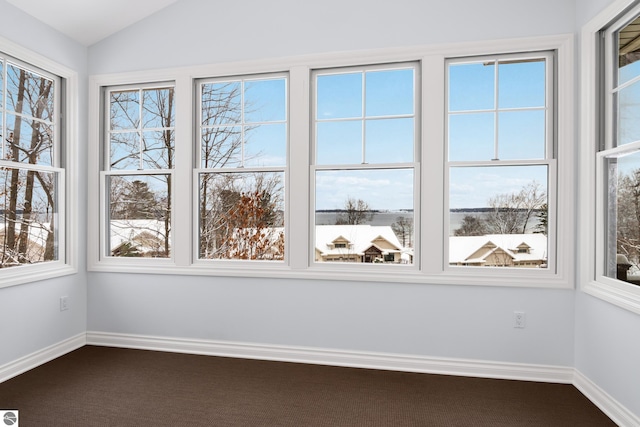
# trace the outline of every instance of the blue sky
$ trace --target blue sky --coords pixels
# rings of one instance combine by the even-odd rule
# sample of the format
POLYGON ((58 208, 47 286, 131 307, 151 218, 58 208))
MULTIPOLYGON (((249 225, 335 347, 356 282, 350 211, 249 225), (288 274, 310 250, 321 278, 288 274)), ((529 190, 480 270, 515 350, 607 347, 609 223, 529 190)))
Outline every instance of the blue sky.
POLYGON ((415 118, 415 103, 414 92, 415 70, 407 67, 395 69, 346 72, 339 74, 318 74, 316 82, 315 129, 316 134, 315 163, 321 167, 356 167, 365 163, 369 165, 393 164, 406 166, 402 169, 320 170, 316 172, 316 209, 330 209, 343 208, 348 198, 364 200, 372 209, 389 210, 412 209, 414 173, 407 165, 414 162, 415 118))
POLYGON ((450 196, 450 208, 469 208, 486 207, 488 199, 496 195, 516 192, 532 181, 539 182, 547 192, 547 167, 538 165, 518 166, 489 166, 460 167, 471 162, 503 160, 545 160, 546 135, 545 62, 541 61, 501 63, 496 67, 495 63, 481 62, 450 65, 448 71, 449 82, 448 101, 448 160, 459 163, 452 165, 449 176, 450 196))
MULTIPOLYGON (((322 169, 316 172, 316 209, 341 209, 348 198, 363 199, 372 209, 393 210, 414 208, 413 171, 406 167, 415 161, 415 69, 406 66, 391 70, 377 69, 320 74, 316 76, 316 104, 314 108, 315 164, 322 169), (403 169, 336 170, 345 167, 356 167, 364 163, 371 166, 386 164, 402 165, 403 169)), ((447 127, 449 140, 448 159, 455 162, 492 161, 498 155, 499 160, 539 160, 545 158, 546 119, 545 62, 541 61, 502 63, 498 66, 481 62, 449 65, 449 95, 447 127)), ((282 122, 286 117, 286 80, 281 77, 245 81, 245 123, 260 124, 248 131, 249 141, 245 149, 248 166, 284 166, 286 150, 286 125, 282 122)), ((498 194, 518 191, 532 181, 539 182, 546 190, 548 170, 545 166, 455 167, 450 174, 450 208, 464 208, 485 207, 489 198, 498 194)), ((422 148, 428 157, 429 146, 425 143, 422 148)), ((239 124, 230 122, 230 128, 239 124)))

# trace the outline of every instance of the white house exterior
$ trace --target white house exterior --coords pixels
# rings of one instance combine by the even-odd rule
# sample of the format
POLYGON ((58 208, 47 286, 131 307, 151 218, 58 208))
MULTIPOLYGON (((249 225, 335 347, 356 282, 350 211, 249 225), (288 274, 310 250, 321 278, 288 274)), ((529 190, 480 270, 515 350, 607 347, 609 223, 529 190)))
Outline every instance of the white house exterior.
POLYGON ((315 256, 315 262, 354 262, 371 263, 375 262, 394 263, 411 262, 403 254, 404 250, 398 238, 390 226, 354 225, 316 225, 315 256))
POLYGON ((538 267, 545 267, 547 263, 547 236, 540 234, 494 234, 479 236, 450 236, 449 241, 449 265, 470 266, 515 267, 533 268, 538 267))

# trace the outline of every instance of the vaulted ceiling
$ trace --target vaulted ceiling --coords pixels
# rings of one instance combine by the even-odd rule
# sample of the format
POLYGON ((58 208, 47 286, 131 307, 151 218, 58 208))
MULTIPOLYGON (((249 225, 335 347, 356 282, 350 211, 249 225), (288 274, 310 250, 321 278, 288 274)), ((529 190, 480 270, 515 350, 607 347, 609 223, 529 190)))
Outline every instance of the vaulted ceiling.
POLYGON ((89 46, 134 23, 141 20, 174 3, 179 0, 5 0, 9 3, 72 38, 85 46, 89 46))

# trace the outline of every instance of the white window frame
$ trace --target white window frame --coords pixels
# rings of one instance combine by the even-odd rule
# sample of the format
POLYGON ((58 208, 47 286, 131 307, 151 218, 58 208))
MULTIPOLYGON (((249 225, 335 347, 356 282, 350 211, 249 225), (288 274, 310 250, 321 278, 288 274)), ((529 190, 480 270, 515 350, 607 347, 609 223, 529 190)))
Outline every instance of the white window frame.
MULTIPOLYGON (((545 156, 539 159, 525 160, 482 160, 446 161, 445 184, 445 223, 444 230, 450 230, 450 217, 447 213, 449 205, 448 201, 449 193, 449 172, 452 168, 473 167, 530 166, 547 166, 547 174, 548 234, 548 267, 534 271, 528 269, 521 271, 510 268, 499 267, 495 274, 512 273, 531 275, 537 277, 554 276, 558 268, 556 248, 558 220, 557 211, 557 193, 558 179, 556 153, 556 129, 555 80, 555 54, 550 51, 543 51, 475 57, 468 57, 449 59, 446 64, 461 64, 476 63, 480 61, 499 61, 538 59, 545 59, 545 123, 545 156)), ((451 266, 445 259, 445 269, 453 273, 468 274, 484 274, 485 269, 493 267, 457 266, 451 266)), ((496 118, 500 112, 509 110, 500 110, 496 104, 493 109, 481 110, 479 112, 495 112, 496 118)), ((445 253, 449 253, 449 240, 448 236, 444 239, 445 245, 445 253)), ((496 125, 494 139, 498 139, 498 129, 496 125)), ((498 91, 498 85, 496 81, 494 91, 498 91)), ((529 110, 527 108, 517 110, 529 110)))
MULTIPOLYGON (((78 162, 78 76, 76 72, 0 36, 0 52, 3 57, 12 57, 8 60, 28 69, 35 67, 34 72, 55 80, 57 93, 55 97, 57 115, 54 119, 60 128, 56 135, 58 139, 54 143, 54 150, 58 152, 55 159, 58 163, 50 167, 46 166, 22 164, 19 168, 54 172, 58 175, 57 194, 59 217, 57 243, 58 260, 29 265, 22 265, 0 270, 0 288, 68 275, 77 273, 78 241, 78 189, 77 184, 78 162)), ((12 167, 12 162, 0 162, 2 166, 12 167)))
POLYGON ((611 137, 612 123, 610 97, 605 95, 604 91, 611 87, 612 57, 605 58, 605 46, 612 32, 623 27, 631 17, 640 15, 640 4, 635 0, 618 0, 610 5, 583 27, 581 35, 581 82, 582 106, 580 116, 582 141, 580 156, 581 169, 580 178, 580 239, 580 277, 581 289, 586 293, 636 313, 640 314, 640 287, 606 276, 604 262, 606 253, 605 244, 605 213, 607 208, 604 184, 606 171, 605 164, 607 157, 624 154, 640 149, 640 143, 632 143, 600 151, 601 144, 611 137), (606 106, 602 111, 602 101, 606 106))
MULTIPOLYGON (((375 64, 366 64, 348 67, 330 68, 319 68, 311 70, 310 84, 312 88, 310 101, 312 134, 310 145, 311 154, 310 177, 311 186, 310 195, 311 199, 309 213, 311 239, 309 248, 310 270, 325 271, 340 271, 345 270, 369 272, 386 269, 401 274, 403 270, 415 273, 419 271, 419 261, 420 247, 416 244, 413 264, 403 265, 379 264, 326 262, 322 263, 314 261, 315 243, 315 178, 318 171, 351 171, 392 170, 413 169, 414 242, 418 243, 420 232, 420 199, 421 131, 421 100, 422 94, 420 81, 422 76, 420 63, 416 61, 404 61, 406 62, 375 64), (318 76, 355 72, 366 72, 406 69, 414 69, 414 111, 412 115, 390 116, 384 118, 409 117, 414 118, 414 132, 413 161, 400 163, 378 163, 351 165, 340 164, 336 165, 317 164, 316 159, 317 150, 316 129, 317 124, 326 121, 316 119, 317 95, 316 80, 318 76)), ((364 128, 367 118, 364 111, 362 117, 356 118, 350 118, 347 120, 361 120, 364 128)), ((363 87, 363 100, 366 95, 363 87)), ((363 129, 363 139, 365 134, 363 129)))
MULTIPOLYGON (((195 109, 193 113, 196 119, 195 124, 197 128, 196 134, 195 155, 193 174, 193 246, 192 250, 194 265, 215 270, 220 269, 249 268, 253 265, 260 264, 263 268, 272 269, 279 269, 288 264, 289 252, 289 227, 288 222, 289 190, 289 148, 290 144, 289 131, 289 72, 272 72, 268 73, 246 74, 205 78, 194 80, 196 95, 195 109), (285 216, 284 220, 285 230, 285 249, 284 260, 270 261, 254 260, 216 259, 200 259, 199 254, 199 190, 199 174, 208 173, 223 173, 282 172, 284 176, 284 194, 285 216), (270 122, 285 124, 286 130, 286 164, 281 166, 249 167, 242 166, 233 168, 229 167, 215 168, 203 168, 202 165, 199 138, 202 120, 201 97, 201 88, 196 86, 208 83, 223 82, 240 82, 279 79, 285 79, 285 120, 270 122)), ((242 104, 242 111, 243 117, 241 125, 244 139, 244 98, 242 104)))
POLYGON ((361 281, 552 288, 572 289, 574 267, 574 196, 573 84, 573 35, 559 35, 513 40, 502 40, 451 45, 303 56, 299 57, 95 76, 89 79, 89 232, 88 269, 93 271, 159 273, 192 275, 361 281), (557 59, 556 159, 558 164, 557 201, 556 270, 551 272, 510 270, 452 271, 446 268, 447 258, 443 254, 448 235, 444 228, 445 166, 445 61, 450 58, 555 50, 557 59), (416 257, 411 268, 382 268, 378 265, 320 266, 313 262, 313 210, 311 173, 312 161, 312 71, 340 67, 359 67, 419 61, 420 65, 419 154, 415 160, 419 168, 416 189, 420 196, 413 209, 421 213, 416 218, 416 257), (194 116, 197 106, 194 84, 196 80, 268 73, 288 73, 289 79, 289 159, 285 205, 287 210, 285 218, 287 255, 285 263, 259 262, 254 263, 198 262, 194 253, 195 243, 194 189, 195 141, 194 116), (174 80, 176 101, 176 159, 174 205, 183 207, 180 212, 174 212, 174 258, 166 263, 124 262, 120 260, 101 260, 98 255, 99 239, 98 206, 100 136, 101 132, 100 93, 104 86, 149 83, 174 80))
MULTIPOLYGON (((104 143, 99 157, 101 162, 99 192, 99 200, 100 206, 99 213, 100 229, 99 240, 101 244, 98 250, 100 259, 106 263, 117 264, 130 264, 135 265, 141 261, 153 265, 173 265, 175 253, 172 243, 170 247, 170 256, 166 258, 149 258, 141 259, 122 257, 114 257, 109 254, 107 234, 111 230, 107 224, 106 212, 108 208, 108 190, 106 186, 107 178, 113 176, 135 176, 172 175, 172 184, 175 190, 175 169, 146 169, 124 170, 112 170, 107 168, 109 153, 109 146, 108 139, 109 131, 105 125, 103 139, 104 143)), ((110 105, 109 92, 152 89, 174 87, 173 81, 163 81, 159 82, 128 85, 115 85, 104 88, 102 111, 109 111, 110 105)), ((173 197, 170 222, 171 228, 169 239, 173 242, 175 234, 174 227, 176 217, 174 204, 175 200, 175 191, 171 192, 173 197)))

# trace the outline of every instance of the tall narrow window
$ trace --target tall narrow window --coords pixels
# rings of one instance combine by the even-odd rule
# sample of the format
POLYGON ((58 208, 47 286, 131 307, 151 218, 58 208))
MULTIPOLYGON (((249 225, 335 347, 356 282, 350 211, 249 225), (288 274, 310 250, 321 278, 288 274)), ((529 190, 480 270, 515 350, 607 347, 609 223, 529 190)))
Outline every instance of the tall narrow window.
POLYGON ((448 114, 447 140, 449 244, 448 261, 449 266, 478 267, 548 268, 553 264, 553 230, 555 179, 553 105, 553 56, 549 54, 527 54, 450 60, 447 66, 448 90, 447 100, 448 114))
POLYGON ((60 81, 57 77, 9 58, 0 56, 0 268, 64 260, 64 223, 62 202, 64 201, 64 171, 61 159, 59 118, 60 114, 60 81))
POLYGON ((171 85, 127 88, 111 88, 106 91, 107 137, 103 178, 106 204, 106 256, 118 257, 170 258, 171 254, 171 231, 175 138, 175 109, 174 90, 171 85))
POLYGON ((599 268, 604 276, 640 285, 640 120, 640 45, 637 40, 640 35, 640 19, 636 10, 619 21, 606 32, 605 61, 605 81, 604 96, 605 102, 604 135, 598 155, 601 174, 601 180, 605 183, 599 196, 603 202, 602 208, 598 213, 603 224, 600 243, 604 248, 599 268))
POLYGON ((417 65, 412 63, 344 69, 320 70, 314 72, 314 159, 312 167, 312 180, 315 184, 315 224, 313 260, 317 263, 336 262, 349 263, 414 264, 416 187, 418 175, 417 152, 418 122, 417 65))
POLYGON ((198 258, 205 260, 230 260, 283 261, 285 257, 285 173, 287 165, 288 140, 287 117, 287 77, 283 75, 270 75, 237 78, 200 80, 197 85, 199 100, 199 165, 197 169, 198 189, 198 258))

